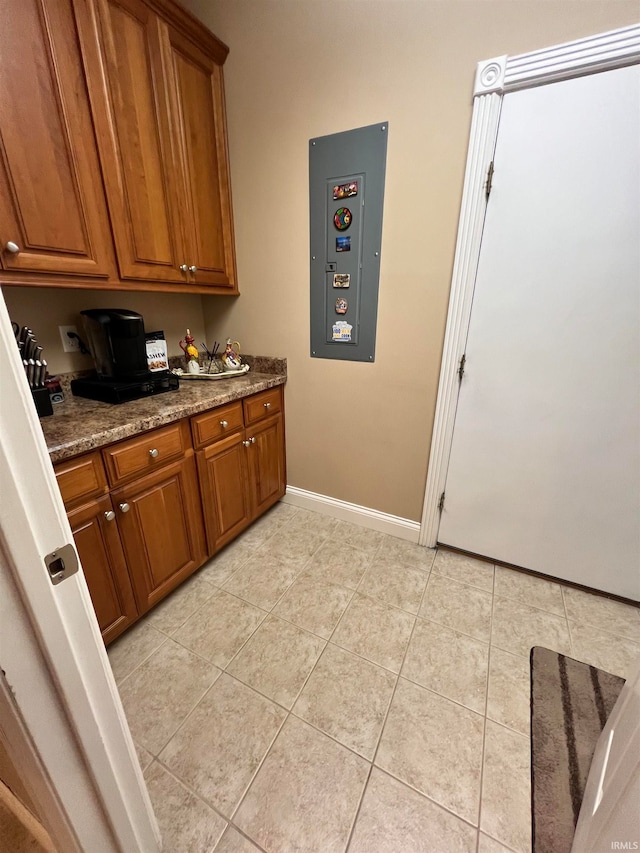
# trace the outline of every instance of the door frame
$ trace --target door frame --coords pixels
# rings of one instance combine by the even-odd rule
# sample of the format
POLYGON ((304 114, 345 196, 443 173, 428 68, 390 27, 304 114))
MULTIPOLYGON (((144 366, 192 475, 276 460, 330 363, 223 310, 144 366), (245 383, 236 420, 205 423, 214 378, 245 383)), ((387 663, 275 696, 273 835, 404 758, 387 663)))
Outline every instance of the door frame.
POLYGON ((5 303, 0 291, 0 374, 3 380, 0 401, 0 480, 3 488, 0 515, 0 731, 11 760, 22 769, 25 785, 56 847, 66 851, 103 851, 142 850, 152 852, 161 849, 158 828, 82 570, 53 585, 43 557, 67 544, 73 546, 73 539, 42 431, 20 359, 5 303))
POLYGON ((640 63, 640 25, 634 25, 517 56, 501 56, 477 64, 474 87, 472 119, 444 343, 419 538, 420 545, 436 547, 441 513, 439 505, 444 492, 452 443, 460 383, 458 372, 466 346, 488 197, 487 183, 496 145, 503 96, 508 93, 603 71, 640 63))

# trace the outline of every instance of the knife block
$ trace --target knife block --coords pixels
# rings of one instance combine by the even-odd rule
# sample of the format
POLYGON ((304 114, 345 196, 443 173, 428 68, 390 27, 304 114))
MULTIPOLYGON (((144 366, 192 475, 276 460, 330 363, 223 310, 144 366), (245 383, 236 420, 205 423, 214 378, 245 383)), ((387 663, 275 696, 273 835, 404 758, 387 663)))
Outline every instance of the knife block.
POLYGON ((39 417, 44 417, 53 415, 53 409, 48 388, 37 388, 31 390, 37 413, 39 417))

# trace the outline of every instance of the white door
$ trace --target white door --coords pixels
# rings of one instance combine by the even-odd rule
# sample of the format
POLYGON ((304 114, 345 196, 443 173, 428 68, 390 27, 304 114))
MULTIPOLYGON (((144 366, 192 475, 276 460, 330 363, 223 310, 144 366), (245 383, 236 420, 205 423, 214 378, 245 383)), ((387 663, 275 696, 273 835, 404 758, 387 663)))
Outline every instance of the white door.
POLYGON ((495 157, 494 183, 488 205, 472 311, 438 541, 474 553, 634 599, 640 599, 640 67, 632 66, 507 94, 503 101, 495 157))

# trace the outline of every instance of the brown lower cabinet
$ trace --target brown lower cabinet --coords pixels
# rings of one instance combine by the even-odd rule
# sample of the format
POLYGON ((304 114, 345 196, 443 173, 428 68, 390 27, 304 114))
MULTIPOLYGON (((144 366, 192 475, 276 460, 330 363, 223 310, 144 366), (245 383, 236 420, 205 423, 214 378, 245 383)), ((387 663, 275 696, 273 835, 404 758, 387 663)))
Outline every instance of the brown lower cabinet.
POLYGON ((112 492, 112 499, 117 508, 118 526, 128 565, 136 568, 130 573, 139 613, 144 613, 204 562, 206 553, 195 463, 192 453, 183 460, 169 464, 150 474, 112 492))
POLYGON ((209 550, 213 553, 232 539, 282 497, 286 489, 282 395, 281 388, 276 388, 252 396, 241 402, 231 404, 220 411, 198 416, 193 421, 199 475, 209 550))
POLYGON ((165 427, 159 428, 56 465, 56 475, 103 638, 108 644, 283 496, 286 486, 282 387, 278 387, 165 427))
POLYGON ((247 447, 245 443, 244 431, 217 441, 197 453, 197 458, 209 549, 213 552, 224 546, 249 525, 252 515, 248 484, 247 447))
POLYGON ((137 618, 138 612, 110 497, 105 495, 68 512, 69 521, 103 638, 107 644, 116 637, 137 618))

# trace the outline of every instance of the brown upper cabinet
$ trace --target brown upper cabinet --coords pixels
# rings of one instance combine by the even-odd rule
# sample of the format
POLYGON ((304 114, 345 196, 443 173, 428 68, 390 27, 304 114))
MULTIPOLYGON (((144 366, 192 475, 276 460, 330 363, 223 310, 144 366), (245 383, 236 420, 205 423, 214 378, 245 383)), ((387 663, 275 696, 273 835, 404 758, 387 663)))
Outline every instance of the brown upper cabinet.
POLYGON ((228 49, 186 10, 172 0, 2 0, 0 18, 0 222, 0 263, 6 283, 120 289, 167 290, 234 294, 237 289, 222 70, 228 49))
MULTIPOLYGON (((184 35, 171 19, 158 13, 158 7, 143 0, 74 0, 80 28, 80 34, 121 278, 197 284, 236 290, 236 280, 221 63, 227 50, 217 41, 211 51, 212 36, 202 26, 203 46, 184 35)), ((160 5, 165 15, 178 8, 170 3, 160 5)))
POLYGON ((113 268, 112 245, 84 76, 78 46, 76 26, 70 0, 1 0, 0 14, 0 266, 9 271, 92 277, 92 286, 99 286, 95 278, 107 278, 113 268))

